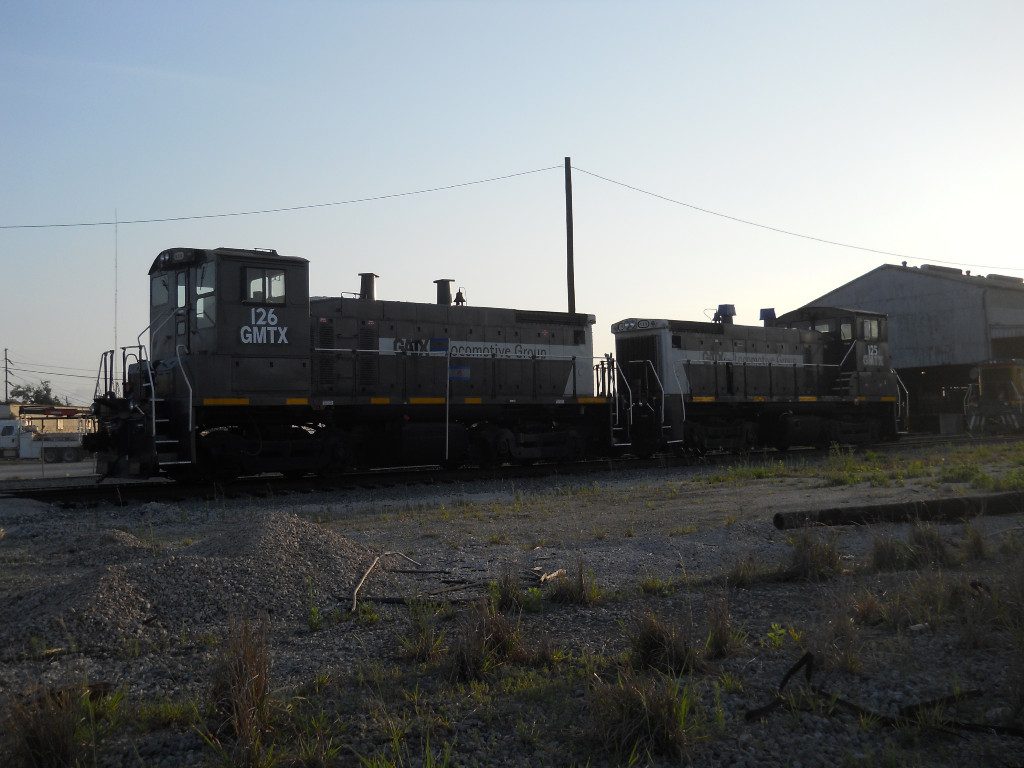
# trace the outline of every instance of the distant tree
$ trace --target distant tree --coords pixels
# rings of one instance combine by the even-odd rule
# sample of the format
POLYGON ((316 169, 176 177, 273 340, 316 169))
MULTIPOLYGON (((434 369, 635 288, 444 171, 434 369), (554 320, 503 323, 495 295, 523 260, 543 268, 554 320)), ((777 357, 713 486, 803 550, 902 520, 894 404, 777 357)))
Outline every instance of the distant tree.
POLYGON ((10 394, 11 402, 23 404, 50 405, 62 405, 60 399, 53 394, 50 382, 45 380, 36 385, 19 385, 13 386, 10 390, 10 394))

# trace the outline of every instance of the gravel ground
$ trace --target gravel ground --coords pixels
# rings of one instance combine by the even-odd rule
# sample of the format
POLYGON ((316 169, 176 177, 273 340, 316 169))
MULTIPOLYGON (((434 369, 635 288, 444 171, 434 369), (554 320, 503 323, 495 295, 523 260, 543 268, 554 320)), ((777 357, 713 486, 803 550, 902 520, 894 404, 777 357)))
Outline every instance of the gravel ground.
MULTIPOLYGON (((785 475, 740 483, 707 483, 704 470, 669 470, 609 478, 496 483, 240 501, 160 503, 78 510, 0 498, 0 714, 40 685, 55 689, 81 681, 121 689, 133 712, 161 701, 205 700, 232 621, 268 615, 272 686, 280 699, 311 696, 342 727, 337 756, 281 754, 283 764, 325 764, 420 765, 448 744, 450 765, 542 766, 627 764, 626 757, 608 752, 591 718, 601 684, 616 684, 630 646, 630 625, 647 612, 706 635, 709 611, 724 601, 742 644, 683 679, 695 689, 706 722, 679 753, 639 757, 638 765, 1022 765, 1023 630, 963 621, 964 614, 939 605, 897 621, 853 621, 853 605, 873 598, 894 611, 922 586, 919 573, 861 571, 878 540, 909 541, 912 525, 836 526, 825 533, 841 554, 844 573, 824 582, 757 580, 743 587, 724 587, 721 577, 748 560, 763 570, 791 558, 791 533, 774 530, 774 512, 937 497, 965 490, 936 484, 826 488, 817 480, 785 475), (434 593, 452 602, 449 640, 495 580, 515 573, 525 589, 562 568, 572 574, 581 567, 592 576, 603 598, 581 606, 551 603, 515 617, 523 638, 575 660, 588 673, 560 680, 558 713, 545 709, 542 690, 518 697, 449 682, 434 666, 407 659, 400 640, 412 636, 406 597, 434 593), (891 722, 905 707, 957 695, 938 707, 942 727, 923 730, 891 722), (817 661, 809 680, 804 669, 786 685, 784 706, 748 721, 746 714, 774 701, 783 676, 808 650, 817 661), (350 613, 356 590, 359 604, 376 616, 350 613), (311 630, 311 605, 320 613, 324 626, 311 630), (982 730, 955 726, 953 721, 990 726, 982 730)), ((929 572, 950 599, 1020 601, 1021 547, 998 547, 1019 534, 1020 519, 1001 517, 974 524, 989 544, 987 557, 929 572)), ((167 766, 217 764, 217 757, 193 723, 120 730, 105 740, 89 764, 167 766)), ((964 551, 968 528, 960 524, 931 527, 952 551, 964 551)), ((0 763, 11 743, 7 728, 0 734, 0 763)))

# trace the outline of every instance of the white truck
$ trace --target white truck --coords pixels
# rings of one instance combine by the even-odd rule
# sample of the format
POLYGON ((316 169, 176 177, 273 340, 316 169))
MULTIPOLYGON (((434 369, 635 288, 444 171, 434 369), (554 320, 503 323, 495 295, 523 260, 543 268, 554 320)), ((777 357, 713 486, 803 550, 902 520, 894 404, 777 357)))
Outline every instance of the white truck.
POLYGON ((42 460, 49 463, 56 462, 78 462, 87 456, 82 444, 82 434, 74 432, 42 432, 34 425, 26 424, 22 419, 0 419, 0 457, 5 458, 42 460))

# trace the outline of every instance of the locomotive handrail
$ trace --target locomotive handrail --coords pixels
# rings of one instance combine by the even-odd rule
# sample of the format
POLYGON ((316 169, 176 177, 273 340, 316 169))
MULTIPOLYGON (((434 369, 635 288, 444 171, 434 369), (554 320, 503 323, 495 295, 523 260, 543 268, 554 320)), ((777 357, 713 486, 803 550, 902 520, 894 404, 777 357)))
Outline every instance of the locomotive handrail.
MULTIPOLYGON (((144 366, 144 368, 149 388, 151 403, 150 401, 149 416, 150 436, 155 438, 156 434, 156 409, 155 404, 156 390, 153 378, 152 365, 150 365, 147 355, 147 347, 140 342, 134 348, 138 350, 136 358, 141 370, 144 366)), ((122 364, 127 375, 127 351, 130 347, 122 347, 122 355, 123 359, 122 364)), ((142 413, 138 405, 134 406, 142 413)), ((141 340, 141 332, 137 340, 141 340)))
POLYGON ((847 359, 856 347, 856 341, 851 341, 846 353, 843 358, 837 367, 841 370, 847 359))
MULTIPOLYGON (((672 373, 679 389, 682 412, 682 421, 686 422, 686 400, 684 394, 682 382, 679 379, 677 368, 680 363, 685 367, 688 362, 684 360, 682 361, 675 361, 671 368, 672 373)), ((689 380, 687 376, 687 385, 689 385, 689 380)))
POLYGON ((160 322, 156 327, 153 327, 155 320, 150 322, 140 333, 137 338, 137 346, 142 347, 141 337, 148 331, 154 333, 160 329, 166 322, 176 316, 181 315, 183 316, 185 312, 184 308, 178 308, 168 313, 160 322))
POLYGON ((622 384, 625 388, 627 397, 627 401, 631 405, 627 411, 628 417, 628 425, 631 426, 633 422, 632 417, 632 406, 633 400, 632 395, 632 391, 624 375, 620 366, 617 366, 615 372, 617 379, 621 379, 622 384))
POLYGON ((183 364, 180 355, 180 350, 184 348, 188 351, 185 345, 179 344, 175 348, 175 352, 178 366, 189 393, 188 400, 188 432, 191 433, 193 428, 192 420, 193 412, 193 388, 183 364))
POLYGON ((113 391, 114 384, 113 380, 114 376, 113 363, 115 350, 111 349, 101 353, 101 358, 97 373, 96 383, 94 389, 94 399, 99 398, 101 394, 105 394, 113 391))
MULTIPOLYGON (((439 359, 443 358, 448 361, 457 360, 497 360, 530 363, 532 369, 537 363, 552 362, 567 362, 571 364, 571 397, 579 397, 578 389, 581 375, 578 369, 579 355, 553 355, 539 356, 532 352, 526 357, 499 357, 493 354, 452 354, 450 350, 437 352, 417 353, 421 356, 439 359)), ((333 347, 313 346, 313 352, 335 353, 349 356, 355 359, 363 355, 375 355, 379 357, 408 357, 408 352, 386 349, 354 349, 350 347, 333 347)), ((594 396, 613 398, 614 394, 596 386, 595 381, 594 396)), ((609 370, 619 370, 614 366, 610 366, 609 370)), ((596 357, 590 357, 591 361, 600 359, 596 357)), ((606 358, 600 358, 602 363, 606 362, 606 358)))
POLYGON ((897 390, 897 412, 903 416, 904 429, 909 423, 909 392, 906 386, 897 372, 893 370, 898 385, 897 390))
MULTIPOLYGON (((627 362, 631 364, 639 363, 644 365, 650 369, 656 383, 657 383, 660 396, 660 414, 661 424, 664 424, 664 412, 665 406, 664 402, 665 398, 664 387, 651 360, 645 359, 643 360, 631 360, 627 362)), ((633 403, 631 391, 630 392, 630 413, 631 415, 630 422, 632 425, 632 413, 633 403)))
POLYGON ((660 425, 664 425, 665 421, 664 417, 665 407, 665 396, 664 387, 651 360, 645 360, 646 365, 650 368, 655 380, 658 384, 660 395, 659 401, 660 403, 660 425))

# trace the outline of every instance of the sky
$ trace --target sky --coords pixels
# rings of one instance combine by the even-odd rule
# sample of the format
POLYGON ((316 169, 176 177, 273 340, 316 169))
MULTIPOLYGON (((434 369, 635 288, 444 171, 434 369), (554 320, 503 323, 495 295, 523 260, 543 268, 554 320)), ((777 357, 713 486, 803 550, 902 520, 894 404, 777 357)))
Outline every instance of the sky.
POLYGON ((268 248, 310 260, 312 295, 358 291, 360 272, 376 272, 378 299, 432 302, 437 278, 451 278, 473 305, 564 311, 567 307, 564 158, 571 157, 576 309, 596 316, 595 353, 612 352, 611 323, 631 317, 701 320, 720 304, 735 304, 738 323, 758 324, 760 308, 790 311, 885 263, 933 264, 1024 277, 1024 49, 1024 4, 1017 0, 739 1, 461 0, 91 2, 0 0, 0 346, 7 350, 8 386, 50 381, 54 392, 78 405, 90 402, 101 351, 133 343, 148 322, 147 273, 154 256, 169 247, 268 248))

